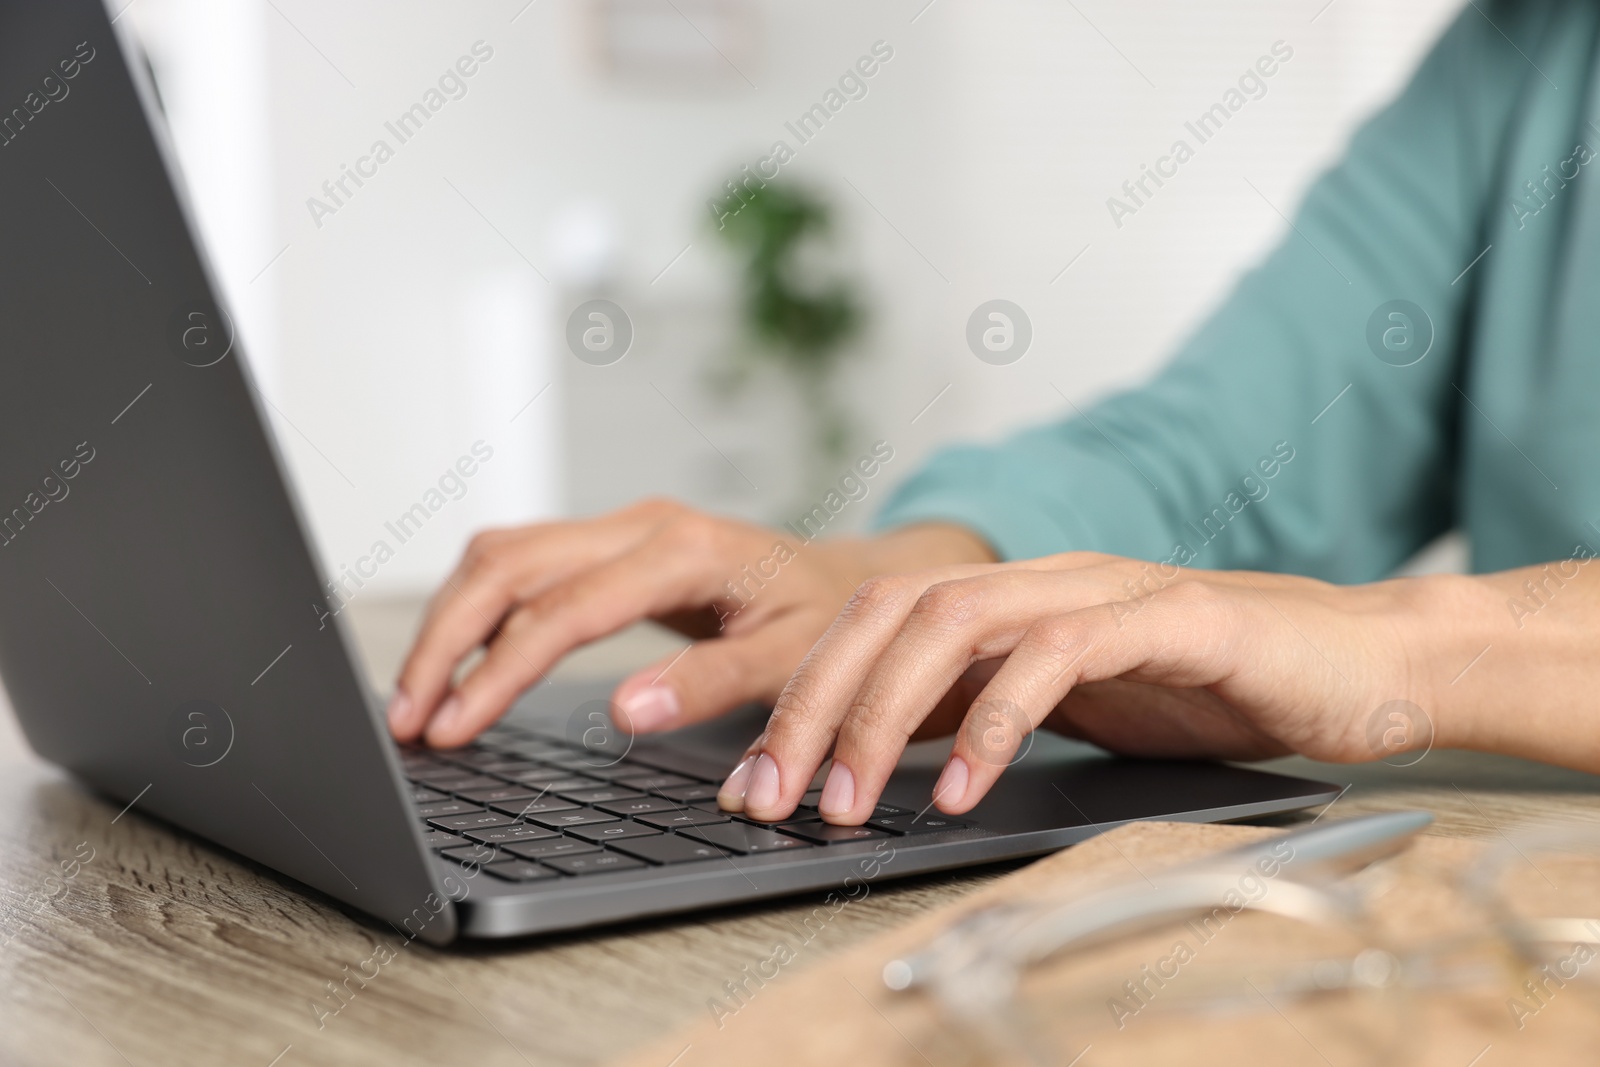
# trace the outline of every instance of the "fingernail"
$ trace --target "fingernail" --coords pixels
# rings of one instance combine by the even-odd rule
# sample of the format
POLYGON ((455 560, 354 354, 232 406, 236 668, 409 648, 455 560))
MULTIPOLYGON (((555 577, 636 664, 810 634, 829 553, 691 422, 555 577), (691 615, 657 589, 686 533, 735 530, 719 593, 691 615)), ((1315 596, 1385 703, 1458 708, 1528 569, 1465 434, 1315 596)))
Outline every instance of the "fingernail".
POLYGON ((826 779, 819 801, 819 812, 826 816, 842 816, 848 814, 854 805, 855 793, 853 775, 847 766, 835 760, 826 779))
POLYGON ((464 706, 459 696, 451 695, 441 706, 427 729, 430 739, 441 731, 446 731, 453 727, 464 711, 464 706))
POLYGON ((408 723, 414 706, 413 702, 407 693, 402 689, 397 688, 393 694, 386 711, 387 719, 392 730, 399 731, 408 723))
POLYGON ((633 694, 620 704, 619 708, 626 720, 625 726, 633 733, 641 733, 662 729, 679 716, 681 709, 678 697, 674 690, 666 686, 650 686, 633 694))
POLYGON ((751 772, 749 785, 745 795, 745 807, 746 811, 770 809, 778 803, 780 796, 780 784, 778 768, 774 760, 767 753, 762 753, 757 759, 751 772))
POLYGON ((959 756, 954 756, 948 762, 935 787, 933 799, 942 805, 959 803, 966 793, 969 779, 969 769, 965 760, 959 756))
POLYGON ((719 791, 718 800, 720 806, 726 809, 736 811, 742 811, 745 793, 756 757, 752 755, 744 758, 732 771, 719 791))

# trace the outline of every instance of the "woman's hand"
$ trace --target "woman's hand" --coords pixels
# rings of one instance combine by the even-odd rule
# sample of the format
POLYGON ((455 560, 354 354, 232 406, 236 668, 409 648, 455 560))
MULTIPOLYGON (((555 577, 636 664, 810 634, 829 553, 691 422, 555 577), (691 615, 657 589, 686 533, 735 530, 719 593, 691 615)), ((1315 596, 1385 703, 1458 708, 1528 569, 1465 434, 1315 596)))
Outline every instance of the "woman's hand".
POLYGON ((622 725, 639 732, 666 729, 709 718, 753 699, 771 702, 858 584, 877 574, 995 558, 981 540, 960 527, 935 524, 906 528, 877 538, 808 543, 790 534, 707 515, 668 501, 649 501, 596 519, 542 524, 479 534, 431 604, 423 627, 404 665, 387 715, 395 738, 446 747, 463 744, 486 728, 569 651, 644 619, 656 619, 697 641, 683 656, 637 671, 612 696, 622 725), (463 660, 481 647, 485 655, 456 685, 451 681, 463 660))
POLYGON ((955 566, 874 579, 861 587, 784 688, 767 728, 722 788, 721 804, 767 822, 789 817, 825 759, 833 761, 820 798, 821 815, 834 823, 857 824, 868 818, 908 739, 923 731, 956 732, 952 754, 934 792, 939 809, 955 815, 974 807, 1015 757, 1028 732, 1041 725, 1131 756, 1256 759, 1294 752, 1327 761, 1371 760, 1390 753, 1369 742, 1371 713, 1389 701, 1408 700, 1428 709, 1441 679, 1465 663, 1437 653, 1455 618, 1486 611, 1483 592, 1463 578, 1412 579, 1349 587, 1275 574, 1196 571, 1089 553, 1074 553, 1017 563, 955 566))

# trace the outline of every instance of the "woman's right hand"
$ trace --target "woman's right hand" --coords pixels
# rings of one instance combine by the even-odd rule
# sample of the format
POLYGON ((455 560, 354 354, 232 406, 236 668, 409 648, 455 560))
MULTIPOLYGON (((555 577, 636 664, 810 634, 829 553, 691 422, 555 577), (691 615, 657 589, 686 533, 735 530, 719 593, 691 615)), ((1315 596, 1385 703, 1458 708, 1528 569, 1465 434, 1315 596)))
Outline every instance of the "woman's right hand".
POLYGON ((400 675, 388 716, 395 738, 443 747, 462 745, 487 728, 568 652, 644 619, 656 620, 694 640, 688 651, 633 673, 612 694, 619 724, 637 733, 664 730, 706 719, 753 700, 771 703, 860 583, 877 575, 957 563, 994 561, 988 545, 963 527, 941 524, 916 525, 873 537, 809 543, 789 533, 708 515, 671 501, 647 501, 595 519, 555 522, 480 533, 434 598, 400 675), (458 682, 453 680, 460 663, 480 647, 486 653, 458 682))

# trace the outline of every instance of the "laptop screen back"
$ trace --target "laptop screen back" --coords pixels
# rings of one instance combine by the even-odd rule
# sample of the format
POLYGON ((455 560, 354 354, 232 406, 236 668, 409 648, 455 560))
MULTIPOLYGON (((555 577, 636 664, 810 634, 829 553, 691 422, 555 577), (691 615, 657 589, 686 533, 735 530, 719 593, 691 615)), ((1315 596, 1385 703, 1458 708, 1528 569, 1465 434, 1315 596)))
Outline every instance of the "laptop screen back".
POLYGON ((364 909, 399 922, 423 909, 431 941, 450 937, 454 911, 427 898, 436 890, 378 713, 353 670, 345 636, 322 609, 322 582, 243 361, 243 347, 214 291, 171 176, 148 91, 97 0, 0 3, 0 374, 0 675, 32 747, 91 784, 364 909))

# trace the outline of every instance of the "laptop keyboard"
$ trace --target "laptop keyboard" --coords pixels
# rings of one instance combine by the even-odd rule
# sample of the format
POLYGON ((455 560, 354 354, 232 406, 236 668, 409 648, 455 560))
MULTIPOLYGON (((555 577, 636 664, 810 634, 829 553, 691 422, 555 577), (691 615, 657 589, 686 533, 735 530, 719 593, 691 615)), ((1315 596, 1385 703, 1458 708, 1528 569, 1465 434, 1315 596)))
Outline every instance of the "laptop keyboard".
POLYGON ((649 755, 619 757, 513 727, 499 726, 472 745, 448 751, 402 748, 401 758, 419 817, 426 823, 425 843, 440 855, 509 882, 528 883, 626 870, 656 869, 754 854, 799 853, 838 844, 968 828, 971 823, 882 804, 865 826, 844 827, 825 824, 815 812, 820 790, 807 793, 793 817, 779 824, 761 823, 718 809, 715 797, 720 783, 651 764, 649 755))

